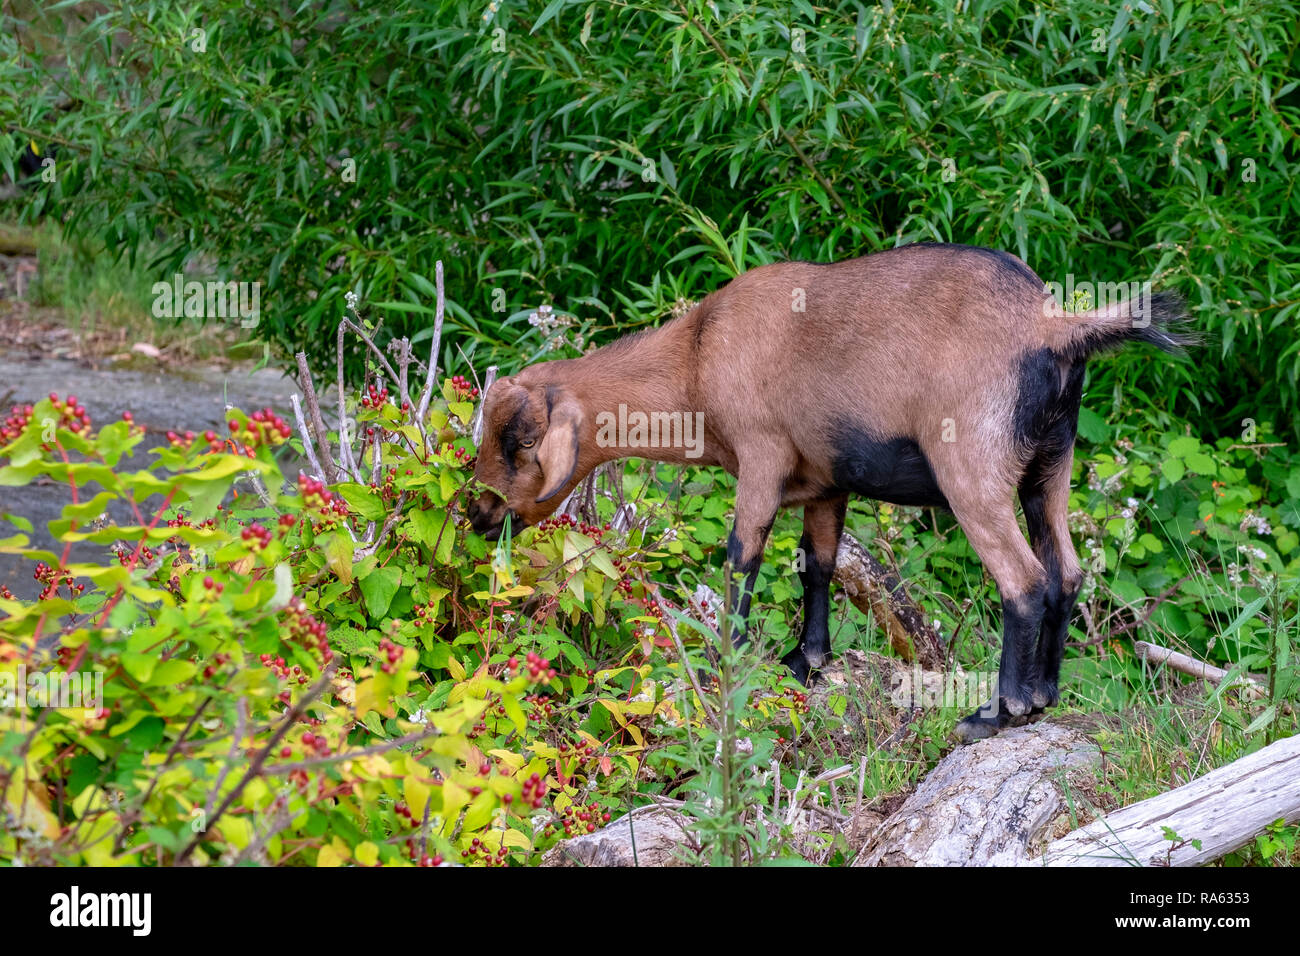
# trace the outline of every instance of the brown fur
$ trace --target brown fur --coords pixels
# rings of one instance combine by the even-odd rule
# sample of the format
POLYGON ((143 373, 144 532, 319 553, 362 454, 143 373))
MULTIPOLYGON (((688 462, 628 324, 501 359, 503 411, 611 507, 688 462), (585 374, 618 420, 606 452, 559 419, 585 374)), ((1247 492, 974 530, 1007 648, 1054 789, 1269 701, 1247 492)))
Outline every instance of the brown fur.
MULTIPOLYGON (((1124 308, 1071 316, 1053 305, 1042 282, 1013 255, 964 246, 917 245, 833 264, 790 262, 760 267, 738 277, 679 319, 576 359, 536 364, 494 385, 487 397, 477 477, 505 495, 519 520, 532 524, 554 511, 575 485, 602 461, 631 456, 722 467, 738 476, 733 563, 755 573, 775 514, 780 508, 805 504, 808 539, 818 560, 833 563, 846 490, 836 484, 837 423, 849 423, 882 438, 910 438, 929 461, 937 485, 1007 601, 1039 602, 1049 571, 1019 530, 1013 499, 1037 455, 1047 533, 1058 575, 1077 589, 1078 565, 1065 521, 1070 459, 1018 441, 1015 425, 1023 358, 1046 349, 1058 356, 1059 391, 1064 394, 1069 370, 1093 348, 1089 335, 1122 335, 1124 308), (704 455, 688 460, 680 448, 603 448, 596 445, 596 415, 622 404, 637 411, 703 412, 704 455), (513 475, 503 458, 503 432, 518 413, 535 445, 515 450, 513 475), (555 429, 556 408, 563 409, 564 428, 555 429), (804 312, 793 309, 802 294, 804 312)), ((491 531, 504 517, 507 504, 487 493, 471 509, 476 526, 491 531)), ((1013 715, 1032 706, 1022 686, 1004 687, 1003 696, 1013 715)))

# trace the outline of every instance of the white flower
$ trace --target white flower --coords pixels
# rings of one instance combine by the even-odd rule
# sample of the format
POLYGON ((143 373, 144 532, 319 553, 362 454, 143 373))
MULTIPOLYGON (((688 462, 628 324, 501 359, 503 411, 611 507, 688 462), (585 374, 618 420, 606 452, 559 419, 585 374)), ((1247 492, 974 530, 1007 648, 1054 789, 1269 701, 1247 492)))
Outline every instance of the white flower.
POLYGON ((345 302, 350 310, 355 311, 359 302, 357 294, 353 291, 350 290, 345 293, 345 302))

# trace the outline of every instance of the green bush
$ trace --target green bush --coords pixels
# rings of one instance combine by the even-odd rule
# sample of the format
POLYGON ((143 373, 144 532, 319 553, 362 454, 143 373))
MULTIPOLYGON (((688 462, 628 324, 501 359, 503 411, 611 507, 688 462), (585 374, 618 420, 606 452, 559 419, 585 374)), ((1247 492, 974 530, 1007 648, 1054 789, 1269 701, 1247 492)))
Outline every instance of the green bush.
POLYGON ((449 306, 456 333, 444 350, 511 366, 543 352, 553 334, 527 324, 541 304, 587 342, 659 320, 680 300, 699 296, 741 270, 773 258, 841 258, 918 240, 962 241, 1012 250, 1050 281, 1147 281, 1183 290, 1208 338, 1193 370, 1127 355, 1097 369, 1095 396, 1125 413, 1136 405, 1194 416, 1203 435, 1234 434, 1242 417, 1295 421, 1300 367, 1297 167, 1296 4, 1247 0, 1209 9, 1192 3, 1023 5, 1004 1, 876 6, 707 2, 600 4, 581 0, 487 6, 447 2, 283 6, 222 0, 196 10, 159 1, 36 10, 0 38, 0 117, 16 135, 0 149, 0 164, 10 170, 30 137, 56 148, 58 178, 31 191, 27 214, 57 213, 73 233, 98 235, 112 254, 150 253, 163 280, 196 255, 220 275, 267 285, 259 335, 285 349, 305 348, 325 366, 345 290, 384 305, 388 333, 409 334, 428 325, 434 259, 448 260, 450 287, 470 291, 449 306))

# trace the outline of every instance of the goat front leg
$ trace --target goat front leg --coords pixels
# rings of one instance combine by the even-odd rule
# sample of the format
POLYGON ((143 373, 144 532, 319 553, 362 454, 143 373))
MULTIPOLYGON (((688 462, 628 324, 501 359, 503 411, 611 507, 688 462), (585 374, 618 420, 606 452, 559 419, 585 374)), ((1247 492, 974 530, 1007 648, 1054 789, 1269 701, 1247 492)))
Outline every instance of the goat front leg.
POLYGON ((741 622, 740 629, 734 640, 736 647, 746 644, 748 617, 757 576, 761 566, 767 538, 780 505, 783 470, 773 469, 772 464, 776 457, 764 455, 757 459, 753 465, 741 464, 737 490, 735 522, 727 544, 728 573, 743 575, 739 595, 732 590, 732 604, 725 609, 728 615, 738 611, 741 622))
POLYGON ((797 647, 784 657, 783 661, 799 682, 806 685, 813 671, 823 666, 830 657, 829 613, 829 587, 836 565, 838 545, 843 529, 848 496, 838 496, 808 503, 804 509, 804 526, 799 553, 802 563, 799 571, 803 589, 803 617, 801 637, 797 647))

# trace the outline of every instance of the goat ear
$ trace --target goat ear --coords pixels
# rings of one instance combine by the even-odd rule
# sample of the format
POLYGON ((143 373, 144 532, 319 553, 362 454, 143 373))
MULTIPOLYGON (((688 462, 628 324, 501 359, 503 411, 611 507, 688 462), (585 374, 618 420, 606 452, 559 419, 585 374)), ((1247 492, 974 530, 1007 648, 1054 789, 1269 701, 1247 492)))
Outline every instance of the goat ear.
POLYGON ((579 450, 579 431, 582 421, 582 411, 577 401, 570 396, 564 396, 552 406, 547 429, 538 453, 538 460, 543 472, 544 486, 536 499, 537 504, 543 502, 555 495, 565 486, 576 470, 579 450))

